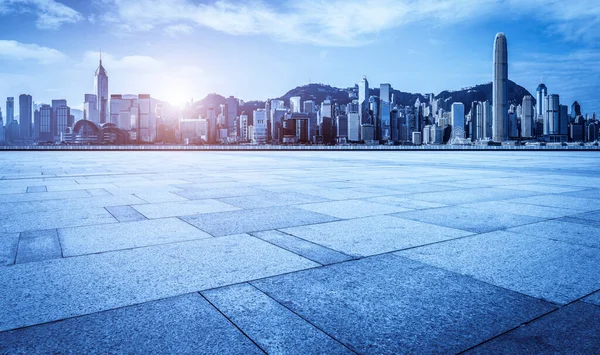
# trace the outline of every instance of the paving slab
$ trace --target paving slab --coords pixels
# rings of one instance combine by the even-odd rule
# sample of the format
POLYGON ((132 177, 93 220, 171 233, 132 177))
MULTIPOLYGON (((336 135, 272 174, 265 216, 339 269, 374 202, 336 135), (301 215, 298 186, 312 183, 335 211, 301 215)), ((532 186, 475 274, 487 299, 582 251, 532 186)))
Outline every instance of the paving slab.
POLYGON ((586 189, 582 189, 578 191, 571 192, 565 193, 563 195, 571 197, 575 197, 591 199, 600 199, 600 188, 588 188, 586 189))
POLYGON ((245 233, 270 230, 302 225, 329 222, 337 220, 337 218, 317 213, 304 210, 290 206, 281 206, 277 207, 261 208, 220 213, 216 213, 182 217, 182 219, 206 232, 214 236, 222 236, 241 233, 245 233))
POLYGON ((27 188, 27 193, 33 193, 46 192, 48 191, 46 186, 30 186, 28 187, 27 188))
POLYGON ((516 190, 529 191, 543 193, 548 193, 557 194, 562 193, 579 191, 584 190, 584 188, 575 186, 559 185, 554 185, 542 183, 538 184, 517 184, 500 186, 496 186, 497 188, 506 189, 516 190))
POLYGON ((347 219, 389 214, 400 212, 410 211, 410 209, 396 206, 377 203, 360 200, 345 200, 341 201, 337 201, 308 204, 299 205, 296 207, 303 209, 331 216, 342 219, 347 219))
POLYGON ((190 200, 198 200, 213 199, 231 197, 254 195, 258 195, 262 193, 262 190, 256 188, 240 187, 232 187, 228 188, 202 188, 186 189, 179 191, 174 192, 180 196, 190 200))
POLYGON ((115 218, 120 222, 125 222, 140 221, 148 219, 139 213, 139 212, 130 206, 112 206, 110 207, 105 207, 107 211, 111 213, 111 215, 115 218))
POLYGON ((281 274, 314 267, 318 264, 256 238, 246 235, 237 235, 215 238, 75 257, 51 260, 38 263, 29 263, 0 268, 0 298, 7 307, 0 307, 0 331, 9 330, 131 305, 281 274))
POLYGON ((213 199, 208 199, 204 200, 185 201, 177 202, 170 202, 136 205, 132 207, 146 217, 151 219, 181 216, 186 216, 211 213, 240 210, 236 207, 213 199))
POLYGON ((5 266, 14 264, 19 240, 19 233, 0 233, 0 266, 5 266))
POLYGON ((508 229, 508 231, 520 234, 524 234, 572 243, 591 247, 600 248, 600 226, 593 226, 591 222, 587 224, 577 223, 570 223, 566 221, 551 220, 519 227, 508 229))
POLYGON ((91 197, 85 190, 74 190, 72 191, 44 192, 33 193, 11 194, 6 194, 0 195, 0 203, 10 203, 30 201, 48 200, 59 199, 67 199, 85 197, 91 197))
POLYGON ((318 244, 275 230, 270 231, 256 232, 252 233, 253 236, 290 251, 323 265, 331 264, 351 260, 353 259, 353 257, 337 251, 330 249, 318 244))
POLYGON ((416 210, 434 208, 445 207, 449 206, 444 204, 422 201, 400 196, 381 196, 367 199, 365 201, 373 202, 378 203, 400 207, 407 209, 412 209, 416 210))
POLYGON ((90 195, 94 197, 105 196, 109 196, 113 195, 106 190, 107 189, 101 188, 95 188, 91 189, 85 189, 90 195))
POLYGON ((103 353, 119 354, 130 353, 166 353, 263 354, 259 349, 201 296, 196 293, 107 311, 47 324, 0 333, 0 352, 9 354, 42 354, 75 353, 80 354, 103 353))
POLYGON ((591 354, 597 353, 600 346, 600 307, 594 306, 579 301, 549 314, 541 318, 481 345, 465 354, 591 354))
POLYGON ((359 353, 457 353, 552 310, 553 305, 469 278, 393 255, 384 255, 251 282, 255 286, 280 303, 351 349, 359 353))
POLYGON ((450 205, 456 205, 479 202, 503 200, 539 195, 539 193, 527 191, 490 188, 477 188, 473 189, 464 189, 448 191, 441 191, 415 194, 411 194, 409 198, 425 201, 450 205))
POLYGON ((585 302, 590 303, 595 305, 600 306, 600 290, 585 298, 584 299, 585 302))
POLYGON ((29 212, 25 214, 21 214, 18 218, 4 218, 0 219, 0 233, 5 233, 29 231, 91 225, 98 225, 118 222, 108 211, 103 208, 87 208, 85 209, 61 210, 38 212, 29 212))
POLYGON ((225 198, 219 199, 219 201, 244 209, 261 208, 277 206, 283 206, 303 204, 309 203, 329 201, 328 199, 316 196, 294 192, 287 192, 277 193, 264 190, 264 192, 258 195, 252 195, 246 196, 225 198))
POLYGON ((563 195, 544 195, 511 200, 512 202, 536 205, 570 209, 585 212, 598 210, 598 201, 594 199, 577 197, 573 197, 562 194, 563 195))
POLYGON ((138 192, 134 195, 140 198, 149 203, 177 202, 178 201, 189 201, 189 200, 172 192, 168 191, 150 191, 148 192, 138 192))
POLYGON ((359 257, 384 253, 471 235, 471 232, 449 228, 391 216, 376 216, 363 218, 287 228, 281 231, 323 246, 352 256, 359 257))
POLYGON ((177 218, 167 218, 156 220, 148 220, 97 226, 90 226, 60 229, 58 232, 65 257, 104 252, 162 244, 209 238, 212 236, 177 218))
POLYGON ((49 230, 41 230, 25 232, 21 233, 18 246, 18 250, 16 258, 16 263, 19 264, 33 262, 37 262, 45 260, 62 258, 61 246, 55 229, 49 230))
POLYGON ((493 201, 465 204, 460 206, 477 210, 490 212, 496 214, 507 214, 536 217, 545 219, 548 218, 557 218, 579 213, 581 211, 566 208, 552 207, 519 203, 514 202, 509 200, 510 201, 493 201))
POLYGON ((447 207, 427 210, 406 212, 394 214, 397 217, 414 220, 447 227, 469 231, 473 233, 481 233, 508 228, 515 226, 533 223, 542 221, 542 218, 521 215, 502 213, 492 210, 459 206, 447 207))
POLYGON ((471 276, 486 282, 538 298, 561 304, 569 303, 600 289, 600 250, 548 239, 502 231, 498 231, 399 252, 397 254, 403 256, 465 275, 471 276))
POLYGON ((100 196, 94 197, 88 195, 84 198, 63 199, 51 200, 30 201, 10 203, 0 203, 0 216, 6 216, 14 218, 19 218, 15 215, 20 215, 30 213, 35 213, 50 212, 72 210, 81 210, 101 207, 141 204, 146 202, 133 195, 111 196, 100 196))
POLYGON ((265 294, 249 284, 240 284, 202 292, 205 297, 268 354, 355 354, 353 352, 317 328, 289 310, 265 294))

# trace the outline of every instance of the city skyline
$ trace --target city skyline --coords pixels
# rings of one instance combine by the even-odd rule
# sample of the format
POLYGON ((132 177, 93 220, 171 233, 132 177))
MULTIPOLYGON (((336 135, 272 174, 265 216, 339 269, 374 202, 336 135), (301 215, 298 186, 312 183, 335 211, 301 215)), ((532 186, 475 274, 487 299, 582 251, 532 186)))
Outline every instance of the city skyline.
POLYGON ((509 78, 526 88, 533 96, 542 76, 550 94, 559 94, 564 103, 579 102, 586 114, 600 111, 600 106, 594 94, 599 89, 598 70, 593 64, 597 59, 592 33, 572 26, 591 26, 599 19, 595 11, 582 11, 594 4, 582 0, 565 8, 554 2, 531 2, 518 8, 514 2, 479 1, 476 7, 481 15, 476 17, 467 2, 433 1, 430 7, 418 1, 413 8, 414 19, 407 20, 401 2, 371 1, 359 31, 347 31, 357 25, 342 17, 356 11, 352 18, 357 19, 361 4, 346 1, 330 26, 322 28, 324 36, 310 36, 322 21, 307 10, 321 10, 324 17, 335 4, 304 1, 291 8, 289 4, 281 6, 262 2, 254 10, 238 3, 224 2, 193 5, 185 1, 174 1, 135 21, 126 21, 134 12, 130 5, 112 1, 83 4, 71 1, 0 1, 0 29, 7 35, 0 41, 1 55, 6 65, 1 74, 0 97, 17 97, 22 93, 31 94, 35 102, 49 103, 52 99, 64 98, 75 108, 83 108, 84 94, 93 92, 89 72, 96 69, 100 47, 111 79, 110 93, 148 93, 164 101, 187 101, 192 97, 199 99, 212 92, 234 96, 248 100, 276 97, 293 87, 317 81, 343 88, 354 84, 365 74, 373 84, 388 83, 401 91, 426 93, 457 89, 491 81, 489 37, 503 30, 510 39, 509 78), (241 25, 247 22, 240 14, 245 9, 249 20, 260 18, 268 25, 272 17, 256 17, 260 14, 290 14, 294 16, 281 16, 281 23, 290 25, 275 33, 255 24, 241 25), (205 23, 192 16, 211 11, 217 19, 238 18, 239 22, 205 23), (447 18, 450 4, 456 7, 457 18, 474 17, 468 24, 447 18), (512 19, 500 19, 491 11, 500 9, 519 15, 512 19), (306 36, 281 36, 298 32, 298 23, 315 23, 306 27, 306 36), (433 25, 424 30, 417 18, 433 25), (91 24, 97 32, 92 38, 87 35, 91 24), (191 16, 182 16, 181 8, 189 10, 191 16), (547 17, 530 16, 535 10, 547 17), (588 21, 566 21, 577 18, 583 16, 588 21))

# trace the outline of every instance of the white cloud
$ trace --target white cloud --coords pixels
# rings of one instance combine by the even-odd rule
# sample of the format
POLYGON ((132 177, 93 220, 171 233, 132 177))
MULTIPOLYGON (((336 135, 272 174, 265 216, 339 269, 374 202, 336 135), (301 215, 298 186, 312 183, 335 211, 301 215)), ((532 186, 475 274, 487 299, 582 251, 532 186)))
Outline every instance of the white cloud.
POLYGON ((274 5, 261 0, 242 1, 228 0, 217 0, 201 3, 190 0, 140 0, 136 1, 122 0, 104 0, 105 6, 111 9, 102 17, 122 31, 146 31, 161 26, 167 26, 165 30, 172 37, 180 33, 190 33, 193 25, 235 35, 265 35, 284 42, 305 43, 324 46, 357 46, 373 41, 380 32, 415 23, 426 23, 432 26, 441 26, 463 22, 510 15, 521 19, 534 18, 547 24, 550 30, 557 32, 568 40, 595 39, 600 37, 600 32, 592 30, 600 24, 600 8, 595 0, 579 0, 575 3, 562 0, 345 0, 283 0, 274 5))
POLYGON ((78 12, 70 7, 67 6, 54 0, 0 0, 0 13, 14 13, 32 12, 37 15, 36 28, 43 29, 55 30, 64 24, 71 23, 75 23, 83 19, 83 16, 78 12))
POLYGON ((167 26, 164 30, 167 34, 173 37, 175 37, 180 34, 184 35, 189 34, 193 32, 193 28, 191 26, 183 24, 176 24, 178 25, 173 25, 167 26))
POLYGON ((11 40, 0 40, 0 57, 9 60, 35 60, 43 64, 54 63, 66 59, 66 56, 61 52, 53 48, 43 47, 36 44, 26 44, 11 40))

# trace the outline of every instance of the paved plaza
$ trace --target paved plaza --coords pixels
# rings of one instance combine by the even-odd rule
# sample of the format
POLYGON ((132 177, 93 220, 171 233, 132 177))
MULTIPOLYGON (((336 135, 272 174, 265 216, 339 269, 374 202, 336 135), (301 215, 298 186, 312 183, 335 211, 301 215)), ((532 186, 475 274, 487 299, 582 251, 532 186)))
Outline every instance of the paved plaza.
POLYGON ((600 349, 600 154, 592 152, 209 152, 67 152, 4 152, 0 152, 0 354, 73 353, 341 354, 454 353, 599 353, 600 349))

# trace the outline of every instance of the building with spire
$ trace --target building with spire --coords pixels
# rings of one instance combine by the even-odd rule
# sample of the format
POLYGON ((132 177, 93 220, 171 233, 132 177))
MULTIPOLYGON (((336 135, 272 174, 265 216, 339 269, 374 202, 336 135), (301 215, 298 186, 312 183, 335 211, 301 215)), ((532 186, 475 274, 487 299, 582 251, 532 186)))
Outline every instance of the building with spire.
POLYGON ((102 56, 100 51, 100 57, 99 66, 95 73, 94 88, 97 101, 97 109, 99 117, 99 123, 101 124, 109 122, 109 117, 108 102, 109 98, 108 93, 108 78, 107 73, 105 69, 102 64, 102 56))

